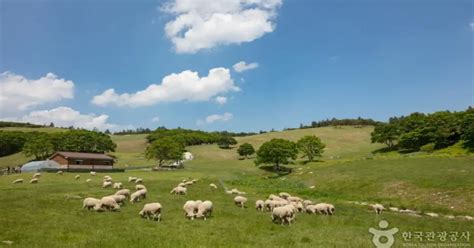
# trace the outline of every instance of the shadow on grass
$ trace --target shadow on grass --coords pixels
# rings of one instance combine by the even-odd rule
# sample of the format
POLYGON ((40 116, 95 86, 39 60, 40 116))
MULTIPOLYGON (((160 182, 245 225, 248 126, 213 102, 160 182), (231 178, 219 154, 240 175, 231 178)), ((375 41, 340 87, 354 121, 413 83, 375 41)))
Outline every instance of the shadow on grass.
POLYGON ((285 176, 290 174, 293 172, 293 168, 291 168, 283 166, 279 166, 279 169, 276 171, 274 166, 272 165, 267 165, 263 166, 258 167, 264 171, 276 173, 275 174, 275 175, 267 177, 270 178, 277 178, 285 176))
POLYGON ((474 141, 467 141, 463 143, 462 146, 465 149, 469 152, 474 152, 474 141))

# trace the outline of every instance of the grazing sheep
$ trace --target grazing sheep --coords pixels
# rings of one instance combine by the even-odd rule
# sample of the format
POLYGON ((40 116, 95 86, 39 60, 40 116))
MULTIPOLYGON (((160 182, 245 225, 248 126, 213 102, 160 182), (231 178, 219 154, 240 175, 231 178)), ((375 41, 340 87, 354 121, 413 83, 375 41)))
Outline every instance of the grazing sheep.
POLYGON ((135 186, 136 191, 137 190, 145 189, 147 188, 143 185, 139 184, 135 186))
POLYGON ((284 200, 284 199, 278 196, 272 194, 267 198, 270 200, 284 200))
POLYGON ((334 206, 330 205, 332 204, 322 203, 317 203, 319 204, 312 205, 308 205, 306 208, 306 212, 310 214, 314 214, 318 213, 319 214, 332 215, 334 212, 334 206))
POLYGON ((29 183, 31 184, 35 184, 38 183, 38 178, 34 178, 32 179, 31 179, 29 183))
POLYGON ((309 205, 312 205, 314 203, 310 200, 304 200, 303 203, 304 208, 305 207, 309 205))
POLYGON ((39 178, 41 175, 41 173, 35 173, 33 176, 33 178, 39 178))
POLYGON ((224 191, 227 193, 225 194, 232 194, 232 192, 233 191, 229 190, 224 191))
POLYGON ((204 220, 205 220, 212 215, 213 208, 213 204, 211 201, 207 200, 203 202, 198 204, 197 205, 197 212, 195 216, 197 219, 200 218, 204 218, 204 220))
POLYGON ((211 187, 209 188, 213 189, 217 189, 217 188, 216 184, 212 183, 208 185, 211 187))
POLYGON ((188 202, 187 200, 183 207, 184 213, 186 218, 193 220, 195 216, 195 214, 197 210, 198 205, 197 204, 195 201, 189 200, 188 202))
POLYGON ((383 205, 376 203, 378 204, 370 204, 369 207, 370 209, 374 210, 376 214, 382 214, 382 213, 385 209, 383 205))
POLYGON ((290 202, 291 206, 292 204, 298 212, 302 212, 304 209, 304 207, 302 203, 300 202, 290 202))
POLYGON ((12 184, 18 184, 23 183, 23 179, 17 179, 13 181, 12 184))
POLYGON ((113 188, 116 189, 122 189, 122 183, 121 182, 117 182, 113 184, 113 188))
POLYGON ((110 181, 104 181, 102 185, 102 188, 106 188, 112 186, 112 182, 110 181))
POLYGON ((430 213, 432 212, 428 213, 425 213, 425 215, 436 218, 437 217, 439 217, 439 214, 435 213, 430 213))
POLYGON ((279 196, 284 199, 288 199, 291 195, 290 194, 285 192, 281 192, 280 194, 279 192, 279 196))
POLYGON ((80 175, 76 175, 75 178, 76 180, 80 179, 80 175))
POLYGON ((88 183, 92 182, 92 179, 86 179, 87 184, 88 183))
POLYGON ((180 183, 176 186, 180 187, 184 187, 184 188, 188 185, 185 183, 180 183))
POLYGON ((161 211, 162 207, 160 203, 147 203, 149 204, 145 204, 143 208, 139 213, 139 215, 143 218, 147 218, 147 220, 150 220, 151 219, 159 222, 161 219, 161 211))
POLYGON ((117 195, 116 194, 108 196, 111 197, 119 204, 120 204, 124 205, 126 200, 126 196, 122 195, 117 195))
POLYGON ((195 183, 199 180, 197 179, 193 179, 192 182, 195 183))
POLYGON ((264 209, 267 211, 272 211, 273 209, 273 207, 272 200, 268 199, 266 201, 265 199, 264 205, 264 209))
POLYGON ((85 198, 83 202, 83 206, 84 210, 86 208, 89 210, 93 208, 100 203, 100 200, 95 198, 89 197, 87 198, 85 198))
POLYGON ((136 177, 128 177, 128 181, 131 182, 135 183, 136 179, 138 178, 136 177))
POLYGON ((335 209, 334 205, 330 204, 326 204, 327 206, 327 210, 329 214, 330 215, 334 215, 335 213, 335 209))
POLYGON ((115 211, 117 211, 121 208, 120 207, 117 203, 113 197, 107 196, 102 198, 101 198, 100 202, 96 205, 94 206, 94 210, 98 211, 102 211, 104 209, 115 211))
POLYGON ((91 171, 90 174, 92 176, 96 176, 96 172, 95 171, 91 171))
POLYGON ((247 198, 242 196, 237 196, 234 198, 234 202, 237 206, 241 206, 239 207, 244 208, 245 206, 246 201, 247 203, 247 198))
POLYGON ((191 185, 195 182, 191 181, 188 181, 184 183, 187 187, 187 185, 191 185))
POLYGON ((255 207, 257 211, 259 211, 263 212, 265 207, 265 202, 262 200, 257 200, 255 204, 255 207))
POLYGON ((136 184, 142 184, 143 183, 143 179, 141 178, 137 178, 135 181, 136 184))
POLYGON ((186 195, 187 193, 187 188, 181 187, 179 186, 174 188, 169 192, 172 194, 177 194, 186 195))
POLYGON ((301 202, 304 200, 299 197, 294 196, 290 196, 287 198, 285 199, 291 202, 301 202))
POLYGON ((292 208, 292 205, 287 205, 285 206, 277 207, 272 210, 272 215, 271 217, 273 222, 279 221, 282 224, 280 225, 284 225, 285 221, 289 226, 294 217, 294 212, 292 208))
POLYGON ((55 173, 58 175, 63 175, 63 171, 61 170, 60 170, 55 173))
POLYGON ((394 207, 389 207, 389 210, 393 212, 397 212, 400 210, 398 208, 394 207))
POLYGON ((113 181, 113 180, 110 176, 106 175, 106 177, 105 175, 103 180, 106 181, 113 181))
POLYGON ((146 197, 147 191, 146 189, 142 189, 140 190, 139 190, 131 194, 130 198, 130 202, 134 203, 135 202, 141 201, 141 199, 145 199, 146 197))
POLYGON ((129 197, 130 195, 130 190, 128 189, 120 189, 122 190, 118 190, 115 194, 116 195, 122 195, 126 197, 129 197))

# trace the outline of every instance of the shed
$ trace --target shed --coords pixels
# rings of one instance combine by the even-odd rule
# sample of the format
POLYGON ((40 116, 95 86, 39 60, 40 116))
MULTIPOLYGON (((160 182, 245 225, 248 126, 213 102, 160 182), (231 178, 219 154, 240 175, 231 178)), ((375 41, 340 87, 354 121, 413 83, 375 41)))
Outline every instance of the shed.
POLYGON ((105 154, 99 153, 93 153, 71 152, 57 152, 51 156, 48 160, 53 160, 59 164, 61 169, 75 169, 98 170, 104 170, 113 169, 114 158, 111 157, 105 154))

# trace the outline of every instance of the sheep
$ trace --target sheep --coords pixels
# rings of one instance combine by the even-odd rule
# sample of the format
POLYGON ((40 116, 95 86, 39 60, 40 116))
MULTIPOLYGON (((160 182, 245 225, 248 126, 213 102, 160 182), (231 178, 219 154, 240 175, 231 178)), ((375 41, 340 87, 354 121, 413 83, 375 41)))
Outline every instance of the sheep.
POLYGON ((228 194, 232 194, 232 191, 230 190, 225 190, 225 193, 228 194))
POLYGON ((124 205, 125 204, 126 196, 122 195, 117 195, 116 194, 108 196, 111 197, 116 201, 116 203, 124 205))
POLYGON ((116 195, 122 195, 126 197, 129 197, 130 195, 130 190, 128 189, 120 189, 122 190, 118 190, 115 194, 116 195))
POLYGON ((98 211, 102 211, 104 208, 110 210, 114 211, 118 211, 120 208, 120 207, 117 203, 113 197, 107 196, 102 198, 101 198, 100 202, 94 206, 94 210, 98 211))
POLYGON ((188 185, 185 183, 180 183, 176 186, 180 187, 184 187, 184 188, 188 185))
POLYGON ((141 178, 137 178, 135 181, 136 184, 142 184, 143 183, 143 179, 141 178))
POLYGON ((83 202, 83 206, 84 210, 86 208, 89 210, 93 208, 98 204, 100 203, 100 200, 95 198, 89 197, 87 198, 85 198, 83 202))
POLYGON ((267 198, 270 200, 284 200, 284 199, 278 196, 272 194, 267 198))
POLYGON ((204 218, 204 220, 205 220, 212 215, 213 208, 213 204, 211 201, 207 200, 203 202, 198 204, 197 207, 197 212, 195 216, 197 219, 200 218, 204 218))
POLYGON ((39 178, 41 175, 41 173, 35 173, 33 176, 33 178, 39 178))
POLYGON ((327 210, 329 214, 330 215, 334 215, 335 213, 335 209, 334 205, 330 204, 326 204, 327 206, 327 210))
POLYGON ((199 180, 197 179, 193 179, 192 182, 195 183, 199 180))
POLYGON ((304 200, 299 197, 294 196, 290 196, 287 198, 285 199, 291 202, 301 202, 304 200))
POLYGON ((264 211, 265 203, 263 200, 257 200, 255 204, 255 207, 257 211, 261 211, 262 212, 264 211))
POLYGON ((116 189, 121 189, 122 187, 122 183, 121 182, 117 182, 113 184, 113 188, 116 189))
POLYGON ((169 192, 172 194, 179 194, 186 195, 187 193, 187 188, 181 187, 180 188, 179 186, 174 188, 169 192))
POLYGON ((90 174, 92 176, 96 176, 96 172, 95 171, 91 171, 90 174))
POLYGON ((285 192, 281 192, 280 194, 279 192, 279 196, 284 199, 288 199, 288 197, 292 196, 290 194, 285 192))
POLYGON ((88 183, 92 182, 92 179, 86 179, 87 184, 88 183))
MULTIPOLYGON (((331 205, 329 204, 324 203, 321 203, 313 205, 308 205, 306 208, 306 212, 310 214, 317 214, 315 213, 323 214, 327 215, 332 213, 335 211, 331 211, 331 205)), ((333 206, 332 207, 333 209, 333 206)))
POLYGON ((192 220, 195 218, 195 213, 197 209, 198 206, 196 202, 191 200, 188 201, 187 200, 183 207, 185 217, 192 220))
POLYGON ((400 210, 398 208, 394 207, 389 207, 389 210, 393 212, 397 212, 400 210))
POLYGON ((239 207, 244 208, 245 206, 246 201, 247 203, 247 198, 242 196, 237 196, 234 198, 234 202, 237 206, 241 206, 239 207))
POLYGON ((217 189, 217 188, 216 184, 212 183, 208 185, 210 186, 209 187, 212 189, 217 189))
POLYGON ((265 199, 264 205, 264 209, 267 211, 272 211, 273 207, 272 200, 267 199, 266 201, 265 199))
POLYGON ((31 184, 35 184, 38 183, 38 178, 34 178, 32 179, 31 179, 29 183, 31 184))
POLYGON ((291 206, 292 204, 298 212, 302 212, 304 209, 304 207, 302 203, 300 202, 290 202, 291 206))
POLYGON ((136 191, 137 190, 145 189, 147 188, 143 185, 139 184, 135 186, 136 191))
POLYGON ((149 204, 145 204, 143 208, 139 213, 139 215, 143 218, 147 218, 148 221, 151 217, 151 219, 159 222, 161 219, 161 211, 162 207, 160 203, 147 203, 149 204))
POLYGON ((383 205, 376 203, 378 204, 370 204, 369 207, 370 209, 374 210, 377 215, 379 214, 383 214, 382 213, 385 209, 383 205))
POLYGON ((102 188, 106 188, 112 186, 112 182, 108 181, 104 181, 102 185, 102 188))
POLYGON ((23 179, 17 179, 13 181, 12 184, 18 184, 23 183, 23 179))
POLYGON ((76 175, 75 178, 76 180, 80 179, 80 175, 76 175))
POLYGON ((61 170, 60 170, 55 173, 58 175, 63 175, 63 171, 61 170))
POLYGON ((282 224, 280 225, 284 225, 285 221, 289 226, 294 217, 294 211, 292 207, 292 205, 287 205, 285 206, 277 207, 272 210, 272 215, 271 217, 273 222, 279 221, 282 224))
POLYGON ((195 182, 191 181, 188 181, 184 183, 187 187, 187 185, 191 185, 195 182))
POLYGON ((131 182, 135 183, 136 179, 138 178, 136 177, 128 177, 128 181, 131 182))
POLYGON ((142 199, 146 198, 147 191, 146 189, 143 189, 139 190, 131 194, 130 198, 130 202, 132 202, 132 203, 140 201, 142 199))
POLYGON ((314 203, 310 200, 304 200, 303 203, 304 208, 305 207, 309 205, 312 205, 314 203))
POLYGON ((106 181, 113 181, 113 180, 110 176, 106 175, 107 176, 104 176, 103 180, 106 181))

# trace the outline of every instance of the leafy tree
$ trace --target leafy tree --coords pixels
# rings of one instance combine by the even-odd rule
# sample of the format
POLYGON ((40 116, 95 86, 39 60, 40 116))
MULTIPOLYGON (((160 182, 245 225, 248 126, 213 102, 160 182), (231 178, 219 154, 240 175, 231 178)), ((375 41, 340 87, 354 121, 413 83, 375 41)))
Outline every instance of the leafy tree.
POLYGON ((386 144, 390 149, 394 146, 400 135, 397 125, 393 124, 387 124, 383 123, 376 126, 375 126, 374 130, 371 134, 371 142, 374 143, 382 143, 386 144))
POLYGON ((110 135, 111 133, 109 129, 106 129, 104 132, 104 134, 110 135))
POLYGON ((56 151, 84 152, 94 152, 98 153, 111 152, 115 151, 116 145, 111 139, 109 135, 99 132, 90 131, 86 130, 71 130, 67 132, 57 133, 53 134, 52 142, 56 151))
POLYGON ((155 141, 149 145, 146 149, 145 154, 148 160, 155 160, 158 162, 158 166, 161 167, 167 161, 174 161, 182 159, 182 155, 184 150, 184 146, 179 142, 171 138, 164 138, 155 141))
POLYGON ((231 148, 229 147, 237 144, 237 142, 233 137, 227 136, 222 136, 217 142, 217 144, 220 148, 225 149, 231 148))
POLYGON ((39 133, 33 137, 26 142, 22 150, 23 153, 27 156, 34 156, 36 160, 46 159, 47 157, 53 153, 54 149, 53 145, 51 142, 50 136, 45 133, 39 133))
POLYGON ((275 138, 266 142, 258 149, 257 153, 257 157, 254 163, 258 166, 262 164, 273 164, 275 171, 278 171, 281 164, 289 164, 291 160, 293 160, 297 158, 298 151, 295 143, 291 141, 283 139, 275 138))
POLYGON ((243 143, 245 144, 240 145, 237 151, 237 152, 240 156, 244 156, 246 158, 251 155, 255 153, 255 149, 254 148, 251 144, 247 143, 243 143))
POLYGON ((462 139, 465 141, 464 146, 470 150, 474 150, 474 112, 472 112, 465 115, 462 121, 461 127, 462 139))
POLYGON ((325 149, 325 144, 316 136, 307 135, 307 136, 302 137, 297 143, 298 150, 302 152, 307 159, 311 162, 317 157, 321 157, 324 147, 325 149))

